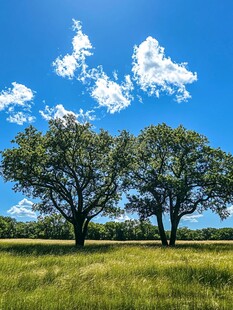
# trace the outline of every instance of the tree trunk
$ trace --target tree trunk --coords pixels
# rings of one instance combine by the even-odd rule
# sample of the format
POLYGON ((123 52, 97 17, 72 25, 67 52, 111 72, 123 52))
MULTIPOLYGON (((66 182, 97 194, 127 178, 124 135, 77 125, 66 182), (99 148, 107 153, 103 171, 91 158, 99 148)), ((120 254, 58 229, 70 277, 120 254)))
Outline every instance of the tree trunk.
POLYGON ((164 228, 163 222, 162 219, 162 213, 160 213, 156 215, 157 219, 157 221, 159 233, 161 240, 163 246, 168 246, 168 243, 164 228))
POLYGON ((174 246, 176 241, 177 230, 179 222, 178 220, 173 220, 171 227, 171 231, 170 238, 169 246, 174 246))
POLYGON ((75 240, 75 245, 78 247, 83 247, 84 245, 86 235, 85 234, 83 227, 84 226, 83 223, 85 221, 81 220, 83 221, 79 221, 72 226, 74 226, 75 240))

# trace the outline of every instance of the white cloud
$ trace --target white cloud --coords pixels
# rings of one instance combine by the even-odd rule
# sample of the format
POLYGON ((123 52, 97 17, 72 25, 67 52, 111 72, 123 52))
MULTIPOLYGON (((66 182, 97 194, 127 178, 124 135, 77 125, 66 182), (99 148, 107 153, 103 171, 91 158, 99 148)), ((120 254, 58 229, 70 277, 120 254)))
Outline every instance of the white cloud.
POLYGON ((74 52, 74 56, 75 55, 77 59, 81 59, 81 60, 85 59, 86 56, 90 56, 93 54, 89 51, 93 48, 88 36, 82 32, 82 27, 81 22, 73 19, 73 24, 74 22, 73 28, 74 32, 76 30, 77 32, 73 39, 72 43, 74 52))
POLYGON ((118 79, 118 74, 116 70, 114 71, 113 72, 113 77, 115 80, 116 82, 118 79))
MULTIPOLYGON (((64 56, 59 56, 53 63, 57 75, 71 79, 75 78, 82 83, 87 85, 86 90, 90 95, 98 103, 98 107, 106 107, 108 112, 112 114, 120 111, 130 105, 133 99, 132 92, 134 88, 130 75, 126 75, 123 82, 118 82, 118 75, 116 70, 113 71, 113 79, 110 79, 108 75, 104 72, 101 65, 90 69, 86 63, 86 58, 92 55, 93 46, 88 36, 82 32, 82 26, 80 21, 73 20, 73 29, 76 33, 72 40, 72 52, 64 56)), ((138 46, 134 46, 132 74, 133 72, 133 81, 144 91, 150 95, 154 95, 158 97, 163 92, 169 95, 175 95, 177 102, 187 101, 191 97, 190 93, 186 90, 186 84, 190 84, 197 80, 197 74, 188 70, 185 63, 178 64, 172 61, 171 58, 165 56, 164 48, 160 46, 158 41, 151 37, 149 37, 138 46)), ((138 97, 141 103, 143 98, 138 97)))
POLYGON ((116 218, 115 218, 114 222, 124 222, 128 220, 132 220, 131 219, 127 214, 121 214, 121 215, 116 218))
POLYGON ((85 112, 81 109, 80 109, 78 114, 76 114, 76 115, 78 122, 83 123, 90 122, 88 121, 93 121, 97 118, 96 117, 93 113, 94 113, 94 110, 87 111, 85 112))
POLYGON ((191 215, 186 215, 181 218, 181 220, 185 221, 189 221, 193 223, 199 222, 198 221, 198 219, 204 216, 202 215, 204 214, 189 214, 191 215))
POLYGON ((11 123, 15 123, 19 125, 23 125, 25 123, 31 123, 35 121, 35 117, 27 114, 28 113, 20 112, 16 112, 14 113, 7 118, 7 120, 11 123))
POLYGON ((233 204, 232 206, 227 208, 227 210, 229 213, 229 217, 232 217, 233 215, 233 204))
MULTIPOLYGON (((73 30, 77 32, 72 41, 73 49, 71 54, 68 54, 63 57, 58 57, 53 63, 57 75, 71 79, 75 77, 76 70, 80 69, 77 74, 76 78, 83 83, 87 81, 93 86, 87 89, 90 93, 91 97, 95 99, 100 107, 106 107, 108 112, 113 113, 118 112, 130 105, 132 99, 131 92, 133 89, 133 85, 129 75, 125 75, 125 81, 120 84, 117 83, 118 78, 116 70, 112 73, 115 81, 110 80, 108 76, 103 71, 102 66, 97 66, 97 68, 88 69, 86 62, 86 57, 91 56, 93 47, 87 35, 83 34, 81 24, 79 21, 73 20, 73 30)), ((44 118, 47 117, 41 113, 44 118)))
POLYGON ((75 113, 71 111, 65 109, 63 105, 61 104, 57 104, 55 108, 50 108, 47 104, 43 112, 41 109, 39 112, 44 119, 48 121, 51 119, 62 118, 66 115, 70 114, 71 115, 75 116, 75 113))
POLYGON ((23 200, 19 201, 20 202, 16 205, 11 207, 7 212, 13 216, 20 217, 26 217, 35 218, 37 217, 35 212, 32 211, 32 208, 33 202, 29 201, 28 199, 24 198, 23 200))
POLYGON ((190 84, 197 80, 197 74, 187 70, 186 65, 188 64, 184 63, 178 64, 172 61, 170 57, 166 57, 164 52, 164 48, 160 46, 158 41, 150 36, 138 46, 134 46, 133 61, 133 66, 132 71, 136 82, 140 87, 143 91, 147 92, 151 95, 159 96, 161 92, 165 92, 170 95, 176 94, 176 100, 179 102, 183 101, 187 101, 191 96, 185 87, 186 84, 190 84))
POLYGON ((33 91, 24 85, 14 82, 12 84, 13 87, 6 90, 1 91, 0 94, 0 111, 5 110, 8 115, 7 121, 18 124, 18 125, 22 125, 26 122, 30 123, 34 121, 35 119, 36 118, 30 115, 29 114, 34 96, 33 91), (24 111, 14 111, 19 108, 20 108, 24 111))
POLYGON ((44 110, 39 110, 39 112, 43 119, 46 119, 44 120, 48 121, 53 118, 54 118, 55 111, 54 113, 55 108, 51 108, 47 105, 46 105, 44 110))
POLYGON ((48 106, 45 107, 44 111, 40 110, 39 112, 44 119, 48 121, 51 119, 55 119, 58 118, 62 119, 65 115, 72 115, 76 118, 78 122, 83 123, 95 120, 95 115, 93 115, 94 111, 93 110, 85 112, 81 109, 80 108, 79 113, 74 113, 73 111, 67 110, 66 110, 62 104, 58 104, 53 108, 51 108, 48 106))
POLYGON ((12 83, 13 87, 6 90, 1 91, 0 96, 0 111, 8 108, 12 106, 30 107, 30 103, 33 99, 34 95, 32 90, 21 84, 19 84, 15 82, 12 83))
POLYGON ((77 78, 84 81, 87 75, 87 71, 86 58, 87 57, 92 55, 91 50, 93 48, 88 36, 82 32, 82 27, 81 22, 73 19, 73 30, 76 31, 76 35, 74 36, 72 41, 73 49, 71 54, 68 54, 63 57, 59 56, 52 64, 55 68, 56 74, 62 77, 67 77, 70 79, 74 78, 75 72, 79 67, 81 71, 77 78))
POLYGON ((112 113, 118 112, 124 109, 130 105, 132 98, 131 92, 134 88, 129 75, 125 76, 125 80, 123 83, 119 84, 115 82, 110 80, 108 76, 102 71, 102 74, 98 77, 92 90, 91 95, 98 103, 98 105, 102 107, 106 107, 108 112, 112 113))
POLYGON ((55 70, 58 76, 65 77, 71 78, 70 79, 74 77, 74 73, 78 66, 78 65, 77 61, 73 55, 66 54, 63 58, 59 57, 53 62, 53 66, 55 66, 55 70))

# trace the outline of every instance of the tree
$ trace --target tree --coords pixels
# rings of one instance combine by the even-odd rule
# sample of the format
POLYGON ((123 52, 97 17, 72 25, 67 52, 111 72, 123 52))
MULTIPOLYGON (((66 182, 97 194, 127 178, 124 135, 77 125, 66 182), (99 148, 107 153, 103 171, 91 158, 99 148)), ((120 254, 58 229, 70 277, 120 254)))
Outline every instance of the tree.
POLYGON ((105 225, 103 224, 91 222, 89 225, 88 231, 87 238, 91 240, 102 240, 106 239, 106 236, 105 225))
POLYGON ((7 149, 2 152, 2 171, 5 181, 16 182, 13 189, 33 198, 40 198, 40 203, 35 204, 34 209, 46 214, 52 214, 59 211, 67 221, 73 225, 76 245, 83 246, 89 222, 96 216, 100 214, 115 214, 118 210, 115 203, 121 198, 122 184, 122 177, 127 168, 127 163, 129 135, 124 131, 119 135, 113 138, 108 132, 101 130, 98 134, 92 130, 90 124, 78 124, 72 116, 68 116, 62 119, 57 119, 49 121, 49 129, 44 135, 32 126, 27 127, 24 132, 18 134, 13 142, 17 145, 11 149, 7 149))
POLYGON ((10 238, 14 237, 16 230, 16 220, 10 217, 8 217, 0 216, 0 238, 10 238))
POLYGON ((233 228, 220 228, 216 233, 217 238, 215 239, 222 240, 233 240, 233 228))
POLYGON ((232 156, 219 149, 210 148, 207 138, 193 131, 187 130, 183 126, 173 129, 165 124, 156 126, 151 126, 143 130, 135 140, 132 152, 133 169, 129 177, 129 184, 139 193, 137 194, 128 196, 129 201, 126 206, 129 211, 138 211, 142 219, 155 215, 157 220, 160 237, 163 245, 168 245, 167 237, 164 229, 163 218, 163 214, 169 213, 171 225, 170 245, 175 245, 177 230, 180 221, 182 217, 191 214, 196 211, 200 213, 208 208, 220 215, 222 219, 228 215, 227 208, 228 203, 232 202, 231 172, 233 160, 232 156))
POLYGON ((38 234, 41 238, 50 239, 73 239, 72 229, 72 225, 60 214, 54 214, 43 217, 38 217, 37 226, 38 234))

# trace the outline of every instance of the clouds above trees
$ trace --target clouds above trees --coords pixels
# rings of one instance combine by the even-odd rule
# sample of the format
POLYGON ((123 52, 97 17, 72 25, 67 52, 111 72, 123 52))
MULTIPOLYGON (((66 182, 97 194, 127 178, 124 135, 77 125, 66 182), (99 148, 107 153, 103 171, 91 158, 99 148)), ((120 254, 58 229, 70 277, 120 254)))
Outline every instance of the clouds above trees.
POLYGON ((95 118, 94 111, 89 111, 85 112, 81 109, 80 108, 79 113, 74 113, 73 111, 67 110, 66 110, 62 104, 59 104, 54 107, 51 108, 47 105, 46 105, 44 110, 40 110, 39 112, 44 119, 48 121, 52 119, 61 118, 59 119, 65 118, 63 117, 67 115, 71 115, 80 123, 84 123, 89 121, 93 121, 95 118))
POLYGON ((59 56, 53 63, 56 74, 62 77, 71 79, 75 78, 84 84, 88 93, 97 103, 99 107, 105 107, 109 113, 113 114, 122 110, 129 106, 134 98, 133 91, 142 90, 149 96, 153 95, 158 98, 162 92, 168 95, 174 95, 177 102, 186 101, 192 97, 186 89, 186 85, 197 81, 197 73, 193 73, 187 69, 187 63, 176 64, 170 57, 166 57, 165 50, 156 39, 150 36, 138 46, 134 47, 132 67, 131 72, 125 75, 123 81, 119 83, 116 77, 115 70, 112 74, 113 80, 104 72, 102 65, 97 65, 96 68, 89 68, 86 62, 87 56, 93 55, 93 46, 88 36, 82 32, 82 27, 80 21, 73 20, 73 29, 76 33, 72 40, 73 49, 72 53, 64 56, 59 56))
MULTIPOLYGON (((105 108, 108 113, 113 114, 121 111, 130 106, 134 98, 140 98, 140 102, 144 99, 138 95, 141 90, 148 96, 155 96, 157 99, 162 94, 173 96, 177 102, 184 102, 192 97, 186 88, 187 85, 197 81, 197 73, 190 72, 187 68, 187 63, 182 63, 178 64, 165 55, 165 50, 156 39, 150 36, 144 41, 138 45, 134 46, 132 58, 132 66, 130 72, 122 75, 122 80, 119 82, 116 71, 112 71, 112 78, 105 72, 102 64, 98 64, 94 67, 90 68, 87 62, 88 58, 93 55, 94 48, 89 37, 83 31, 81 22, 73 19, 73 30, 75 34, 72 39, 71 43, 72 47, 71 52, 57 57, 52 64, 56 74, 63 78, 78 80, 83 86, 85 91, 97 104, 94 109, 105 108)), ((0 92, 0 111, 4 111, 8 114, 7 121, 21 125, 32 122, 36 119, 31 114, 31 109, 34 97, 34 92, 25 85, 13 82, 12 87, 0 92)), ((39 110, 40 115, 47 120, 54 118, 61 118, 68 113, 74 115, 78 121, 90 121, 94 120, 93 112, 93 108, 89 111, 85 112, 79 108, 79 113, 67 110, 62 104, 58 104, 54 107, 46 106, 44 110, 39 110)))

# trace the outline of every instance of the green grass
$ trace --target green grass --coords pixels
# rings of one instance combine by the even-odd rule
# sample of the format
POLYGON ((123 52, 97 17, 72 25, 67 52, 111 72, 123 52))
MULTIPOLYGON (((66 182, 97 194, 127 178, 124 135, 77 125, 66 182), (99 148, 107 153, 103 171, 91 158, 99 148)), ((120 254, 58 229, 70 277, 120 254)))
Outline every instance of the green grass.
POLYGON ((179 242, 176 248, 162 248, 158 242, 87 242, 84 249, 76 249, 70 241, 15 240, 0 240, 0 309, 24 310, 45 309, 53 310, 64 309, 118 309, 122 310, 141 309, 169 309, 199 309, 203 310, 212 309, 233 309, 233 242, 179 242))

